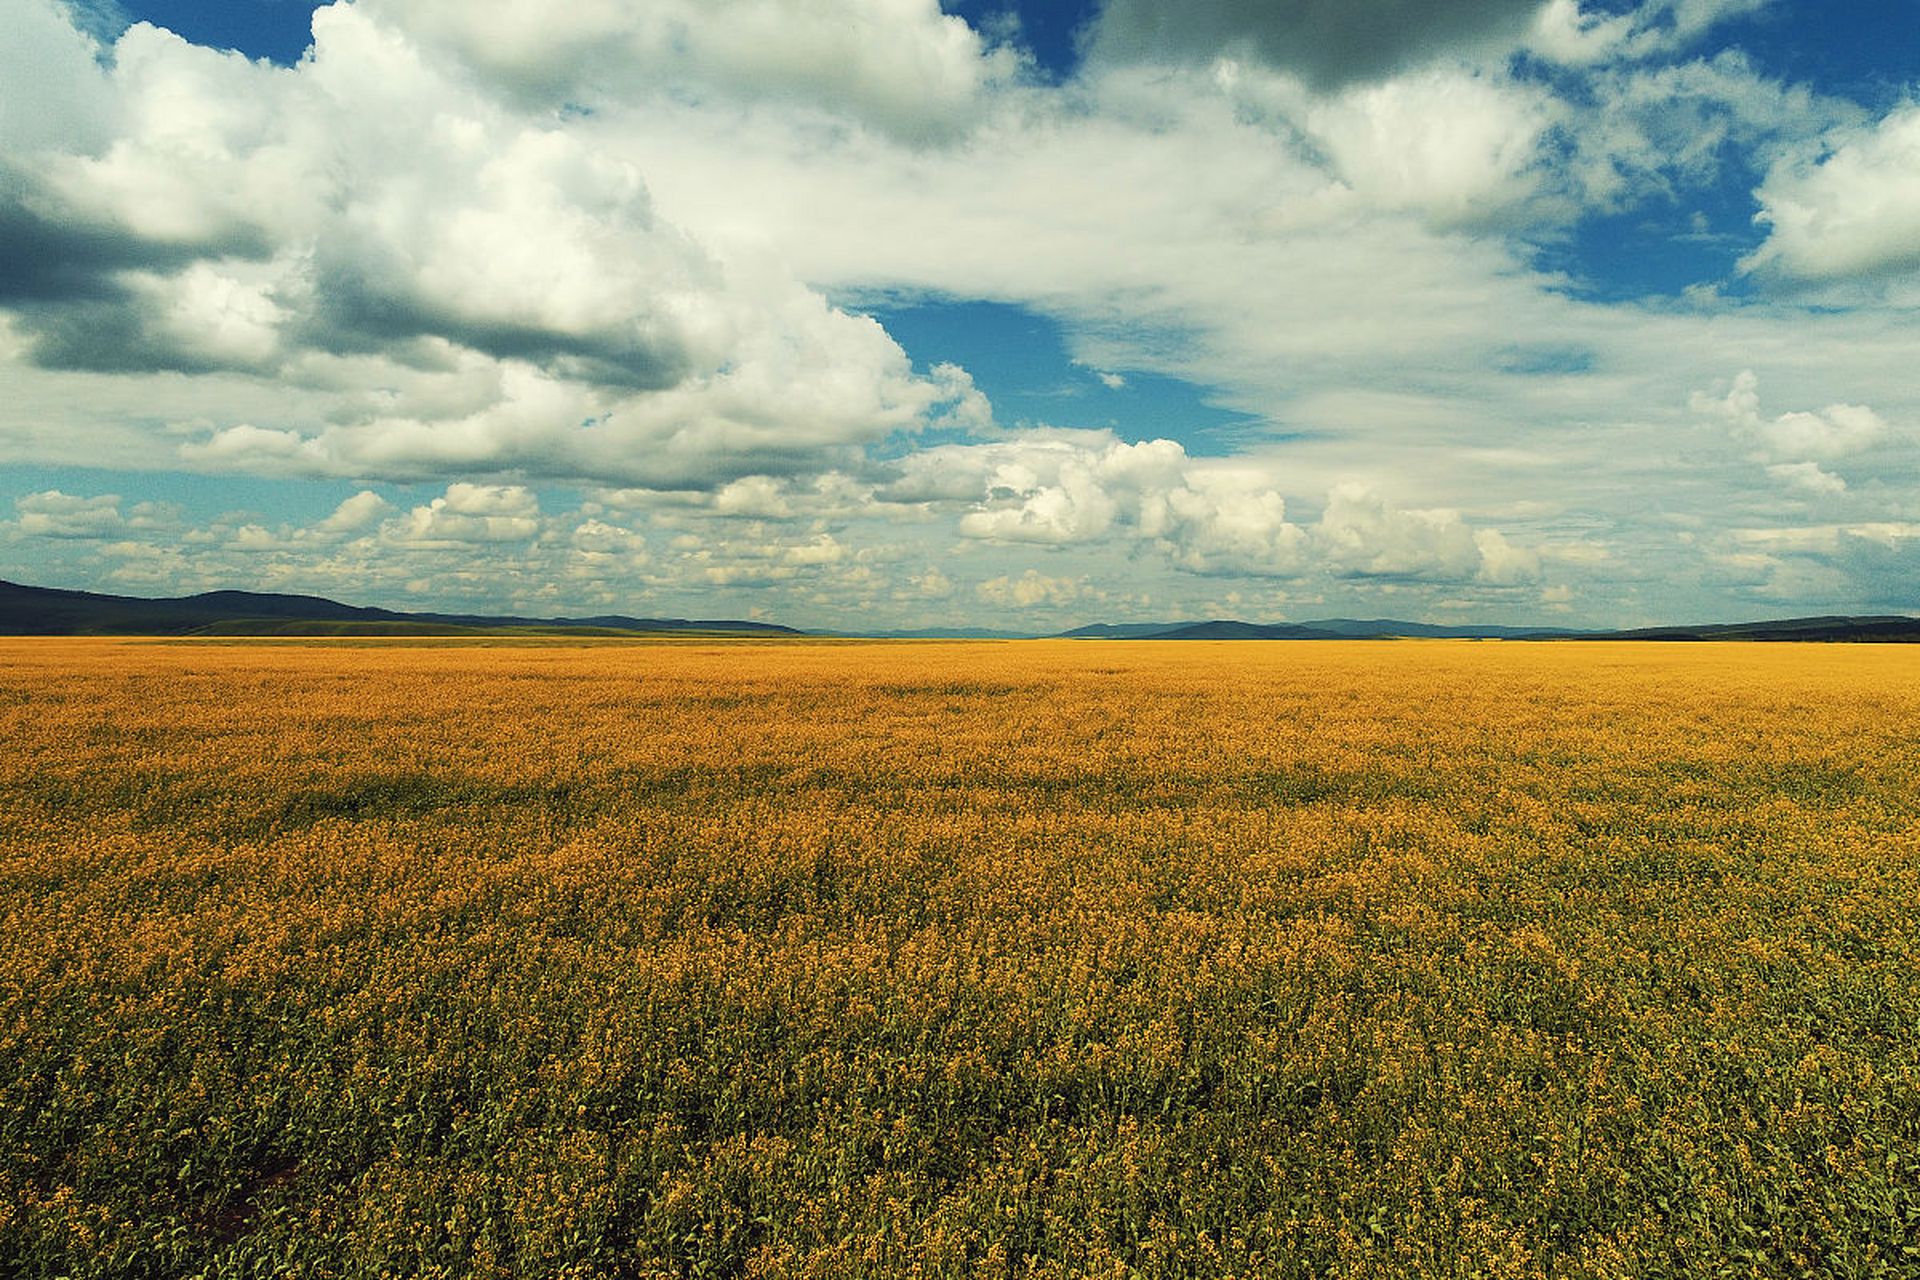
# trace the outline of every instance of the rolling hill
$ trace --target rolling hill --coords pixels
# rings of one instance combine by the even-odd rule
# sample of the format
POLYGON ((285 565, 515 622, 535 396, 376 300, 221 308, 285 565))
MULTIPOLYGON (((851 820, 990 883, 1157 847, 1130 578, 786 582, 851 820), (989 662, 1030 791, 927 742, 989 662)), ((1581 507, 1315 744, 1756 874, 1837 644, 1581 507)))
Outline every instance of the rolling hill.
POLYGON ((1064 633, 1062 638, 1168 640, 1326 640, 1376 638, 1446 638, 1535 640, 1751 641, 1755 642, 1920 642, 1920 618, 1891 615, 1826 616, 1727 624, 1686 625, 1611 631, 1576 631, 1491 625, 1440 625, 1394 620, 1325 619, 1296 623, 1260 624, 1234 620, 1160 624, 1092 624, 1064 633))
POLYGON ((347 605, 317 596, 223 590, 182 597, 153 599, 47 588, 0 582, 0 633, 20 635, 138 634, 147 635, 322 635, 353 634, 472 635, 550 632, 589 634, 691 634, 733 636, 790 636, 804 634, 790 627, 753 621, 631 617, 622 615, 537 619, 510 616, 419 613, 347 605))

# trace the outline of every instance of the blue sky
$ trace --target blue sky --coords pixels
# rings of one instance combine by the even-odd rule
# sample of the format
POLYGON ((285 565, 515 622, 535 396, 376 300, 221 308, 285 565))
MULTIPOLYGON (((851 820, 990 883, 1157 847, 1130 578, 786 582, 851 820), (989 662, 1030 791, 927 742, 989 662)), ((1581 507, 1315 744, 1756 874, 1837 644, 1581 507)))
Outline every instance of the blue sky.
POLYGON ((1368 615, 1601 625, 1920 609, 1920 394, 1908 373, 1920 283, 1920 14, 1907 4, 1826 7, 1796 0, 1356 0, 1349 4, 1118 0, 1062 5, 624 0, 560 11, 518 0, 94 4, 0 0, 13 38, 0 73, 0 453, 0 578, 146 594, 247 586, 407 607, 772 616, 804 627, 984 625, 1043 631, 1098 619, 1368 615))

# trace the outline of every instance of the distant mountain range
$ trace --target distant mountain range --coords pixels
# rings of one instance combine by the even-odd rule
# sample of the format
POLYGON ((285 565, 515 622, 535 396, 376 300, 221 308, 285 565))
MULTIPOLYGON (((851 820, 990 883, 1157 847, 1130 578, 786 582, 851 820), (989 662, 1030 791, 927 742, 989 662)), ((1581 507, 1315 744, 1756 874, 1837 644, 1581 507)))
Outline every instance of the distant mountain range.
POLYGON ((1658 627, 1615 631, 1588 631, 1484 625, 1447 626, 1392 620, 1327 619, 1298 623, 1258 624, 1232 620, 1150 624, 1094 624, 1063 633, 1063 638, 1169 640, 1333 640, 1367 638, 1439 638, 1553 640, 1920 642, 1920 618, 1897 616, 1822 616, 1748 623, 1658 627))
POLYGON ((365 634, 466 635, 562 633, 619 635, 664 633, 727 636, 789 636, 801 634, 792 628, 754 621, 627 617, 622 615, 539 619, 505 616, 402 612, 345 605, 322 597, 227 590, 175 598, 151 599, 34 587, 0 581, 0 633, 50 635, 103 634, 179 635, 342 635, 365 634))
MULTIPOLYGON (((544 618, 398 611, 346 605, 323 597, 227 590, 173 598, 152 599, 27 586, 0 581, 0 634, 29 635, 574 635, 706 635, 718 637, 847 636, 862 634, 878 638, 1024 638, 1020 633, 968 627, 868 633, 813 632, 757 621, 634 617, 623 615, 544 618)), ((1386 619, 1327 619, 1296 623, 1257 624, 1234 620, 1086 625, 1061 634, 1058 638, 1128 640, 1344 640, 1372 638, 1445 638, 1537 640, 1920 642, 1920 618, 1897 616, 1826 616, 1769 621, 1595 632, 1502 626, 1447 626, 1386 619)))
POLYGON ((1446 626, 1385 619, 1365 620, 1335 618, 1298 623, 1256 624, 1233 620, 1174 623, 1122 624, 1095 624, 1063 633, 1063 638, 1187 640, 1319 640, 1373 638, 1532 638, 1569 636, 1574 633, 1563 630, 1501 626, 1446 626))

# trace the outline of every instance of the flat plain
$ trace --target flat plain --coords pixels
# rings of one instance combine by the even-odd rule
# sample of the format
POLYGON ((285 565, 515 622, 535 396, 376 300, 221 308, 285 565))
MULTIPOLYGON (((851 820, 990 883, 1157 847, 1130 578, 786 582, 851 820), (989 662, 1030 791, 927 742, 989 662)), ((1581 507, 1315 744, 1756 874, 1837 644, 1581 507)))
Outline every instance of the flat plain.
POLYGON ((1920 1273, 1920 650, 1883 646, 1464 643, 534 644, 0 640, 0 1273, 11 1276, 1894 1276, 1920 1273))

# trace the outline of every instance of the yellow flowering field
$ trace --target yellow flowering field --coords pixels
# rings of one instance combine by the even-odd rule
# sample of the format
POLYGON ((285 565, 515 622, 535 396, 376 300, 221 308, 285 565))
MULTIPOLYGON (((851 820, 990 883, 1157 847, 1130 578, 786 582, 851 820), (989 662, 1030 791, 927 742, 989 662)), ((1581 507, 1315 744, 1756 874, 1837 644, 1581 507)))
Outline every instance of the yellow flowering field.
POLYGON ((0 1275, 26 1277, 1276 1276, 1499 1277, 1891 1276, 1920 1274, 1920 651, 1896 646, 1357 643, 526 644, 0 640, 0 1275))

